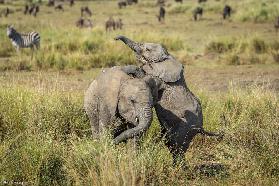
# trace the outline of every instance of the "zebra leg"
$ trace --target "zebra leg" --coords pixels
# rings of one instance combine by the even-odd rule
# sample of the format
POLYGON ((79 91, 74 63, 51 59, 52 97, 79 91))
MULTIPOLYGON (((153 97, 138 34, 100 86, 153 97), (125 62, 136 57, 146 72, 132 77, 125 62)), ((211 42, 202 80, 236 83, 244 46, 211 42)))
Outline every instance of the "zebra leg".
POLYGON ((15 47, 17 53, 19 54, 20 52, 20 47, 18 46, 15 47))
POLYGON ((34 49, 34 45, 32 45, 30 46, 31 50, 31 60, 33 60, 34 49))
POLYGON ((35 43, 36 49, 39 50, 40 48, 40 42, 36 42, 38 43, 35 43))

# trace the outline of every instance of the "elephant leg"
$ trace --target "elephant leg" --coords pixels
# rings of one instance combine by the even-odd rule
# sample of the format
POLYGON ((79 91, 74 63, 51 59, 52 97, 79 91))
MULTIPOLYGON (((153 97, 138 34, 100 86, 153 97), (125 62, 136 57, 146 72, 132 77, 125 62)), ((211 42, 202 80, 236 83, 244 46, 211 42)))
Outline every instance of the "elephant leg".
POLYGON ((96 124, 94 121, 98 121, 96 120, 93 121, 93 119, 90 119, 91 129, 92 131, 92 135, 94 139, 98 139, 99 137, 99 126, 97 125, 96 124))
POLYGON ((99 118, 98 120, 99 116, 98 105, 96 100, 92 101, 94 102, 87 102, 89 103, 85 105, 85 110, 87 114, 90 121, 90 123, 92 131, 92 135, 94 139, 98 139, 99 135, 99 118))
POLYGON ((165 131, 166 140, 165 144, 169 149, 172 155, 174 164, 177 164, 184 160, 184 155, 185 153, 188 149, 192 140, 196 134, 196 132, 192 132, 190 129, 183 126, 181 126, 177 125, 179 126, 168 130, 163 130, 164 133, 165 131))
POLYGON ((98 117, 99 121, 99 135, 103 135, 106 131, 107 130, 110 123, 110 117, 111 119, 109 112, 109 111, 106 106, 107 105, 101 104, 99 106, 99 119, 98 117))
POLYGON ((97 139, 99 136, 99 107, 100 101, 98 95, 97 91, 96 93, 97 87, 97 81, 93 81, 90 85, 88 89, 85 93, 84 106, 84 108, 88 117, 89 118, 92 130, 92 134, 93 138, 97 139))

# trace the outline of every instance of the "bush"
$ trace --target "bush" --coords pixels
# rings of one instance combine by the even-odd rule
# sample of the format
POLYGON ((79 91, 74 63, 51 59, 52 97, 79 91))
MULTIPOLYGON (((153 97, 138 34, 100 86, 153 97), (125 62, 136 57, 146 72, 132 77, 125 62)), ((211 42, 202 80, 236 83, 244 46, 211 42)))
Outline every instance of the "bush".
POLYGON ((263 53, 267 51, 267 47, 265 41, 261 39, 255 38, 252 40, 252 47, 256 54, 257 53, 263 53))

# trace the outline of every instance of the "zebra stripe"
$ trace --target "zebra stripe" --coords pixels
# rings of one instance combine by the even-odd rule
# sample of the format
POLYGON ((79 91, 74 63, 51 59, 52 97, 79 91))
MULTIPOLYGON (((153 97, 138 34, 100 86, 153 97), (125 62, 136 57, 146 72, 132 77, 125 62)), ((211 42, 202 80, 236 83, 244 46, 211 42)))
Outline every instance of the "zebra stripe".
POLYGON ((10 39, 14 47, 18 50, 21 48, 32 48, 35 46, 38 50, 40 46, 40 37, 39 33, 35 32, 30 32, 25 34, 21 34, 17 32, 14 28, 9 26, 7 29, 7 35, 10 39))

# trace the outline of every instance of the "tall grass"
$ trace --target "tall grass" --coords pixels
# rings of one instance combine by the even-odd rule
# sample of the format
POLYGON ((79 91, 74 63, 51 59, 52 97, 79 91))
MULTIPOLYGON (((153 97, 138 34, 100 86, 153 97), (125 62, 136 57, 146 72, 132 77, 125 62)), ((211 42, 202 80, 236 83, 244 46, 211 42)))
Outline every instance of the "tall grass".
POLYGON ((278 46, 277 48, 278 43, 277 41, 267 42, 261 38, 254 36, 247 37, 238 37, 240 38, 228 37, 214 39, 208 42, 205 49, 205 53, 217 53, 224 58, 227 64, 235 65, 246 64, 257 64, 261 63, 262 64, 277 63, 276 55, 278 51, 278 46))
POLYGON ((279 133, 279 102, 277 94, 258 88, 252 88, 246 91, 232 88, 228 93, 216 94, 205 92, 199 92, 204 112, 205 129, 223 131, 225 135, 223 140, 219 141, 213 138, 204 138, 198 135, 186 155, 186 159, 188 163, 188 169, 178 166, 173 166, 170 154, 159 136, 159 126, 156 119, 139 147, 135 149, 131 143, 114 146, 109 136, 96 141, 91 139, 90 125, 82 107, 82 96, 75 93, 43 93, 16 87, 0 90, 0 169, 0 181, 16 181, 31 185, 146 185, 211 184, 215 183, 224 184, 275 184, 279 177, 278 139, 279 133), (220 164, 223 168, 219 170, 209 165, 220 164))

